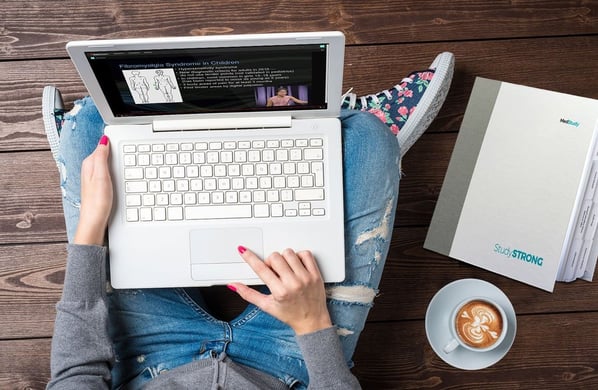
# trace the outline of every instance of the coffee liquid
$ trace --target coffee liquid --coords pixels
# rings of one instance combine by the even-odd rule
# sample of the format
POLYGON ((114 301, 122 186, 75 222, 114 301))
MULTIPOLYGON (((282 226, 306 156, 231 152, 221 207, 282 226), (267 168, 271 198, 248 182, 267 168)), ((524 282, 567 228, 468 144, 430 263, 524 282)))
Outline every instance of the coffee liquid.
POLYGON ((464 343, 474 348, 478 348, 483 349, 491 346, 499 339, 503 329, 502 317, 498 309, 493 305, 487 302, 480 300, 475 300, 467 303, 460 308, 455 319, 456 323, 457 334, 464 343))

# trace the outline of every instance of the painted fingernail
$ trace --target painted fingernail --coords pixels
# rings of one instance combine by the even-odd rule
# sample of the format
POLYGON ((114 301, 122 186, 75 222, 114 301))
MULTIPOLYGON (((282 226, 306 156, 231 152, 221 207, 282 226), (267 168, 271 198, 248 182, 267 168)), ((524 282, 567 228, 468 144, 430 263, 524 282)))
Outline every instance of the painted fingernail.
POLYGON ((102 145, 107 145, 108 143, 108 137, 105 135, 103 135, 100 139, 99 144, 102 145))
POLYGON ((239 253, 242 254, 248 249, 243 246, 238 246, 238 248, 237 248, 239 253))
POLYGON ((235 286, 231 285, 227 285, 227 288, 234 292, 238 291, 237 290, 235 286))

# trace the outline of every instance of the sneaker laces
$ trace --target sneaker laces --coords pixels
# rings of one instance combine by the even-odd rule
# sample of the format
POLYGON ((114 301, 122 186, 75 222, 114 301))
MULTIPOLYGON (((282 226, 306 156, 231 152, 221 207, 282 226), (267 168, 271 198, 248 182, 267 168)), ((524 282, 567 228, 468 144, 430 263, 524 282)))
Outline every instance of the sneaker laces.
MULTIPOLYGON (((378 94, 383 93, 388 99, 392 99, 392 94, 389 88, 376 94, 366 95, 359 97, 354 93, 352 93, 353 87, 352 87, 341 96, 341 104, 343 104, 347 98, 349 99, 348 104, 348 109, 354 109, 358 98, 360 102, 362 107, 367 107, 367 100, 370 99, 374 101, 377 105, 379 102, 378 94)), ((411 84, 414 80, 408 77, 407 77, 402 79, 400 84, 396 84, 393 88, 400 92, 404 88, 401 84, 407 83, 411 84)))

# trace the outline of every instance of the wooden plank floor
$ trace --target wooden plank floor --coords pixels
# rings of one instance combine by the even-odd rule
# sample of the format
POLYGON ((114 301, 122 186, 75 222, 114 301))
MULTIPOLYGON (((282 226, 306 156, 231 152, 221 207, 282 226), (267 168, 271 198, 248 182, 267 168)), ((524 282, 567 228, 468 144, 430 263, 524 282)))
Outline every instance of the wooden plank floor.
MULTIPOLYGON (((0 389, 42 389, 49 377, 49 352, 56 304, 64 275, 65 234, 57 172, 44 135, 40 112, 42 87, 52 84, 61 88, 68 103, 86 93, 63 48, 67 41, 77 39, 164 36, 291 31, 340 30, 347 35, 344 84, 360 94, 390 87, 410 71, 425 68, 439 51, 453 51, 457 63, 451 92, 436 121, 403 161, 404 172, 392 244, 379 295, 355 354, 355 372, 365 389, 439 389, 454 388, 525 389, 598 389, 598 283, 558 284, 553 295, 427 251, 421 248, 475 77, 480 76, 598 98, 598 1, 453 1, 405 0, 400 2, 286 1, 227 2, 223 1, 57 1, 3 0, 0 5, 0 389), (453 369, 436 356, 425 339, 424 318, 426 306, 437 290, 451 281, 468 277, 481 278, 497 285, 510 297, 518 316, 518 335, 510 352, 502 361, 487 369, 470 372, 453 369)), ((209 300, 222 307, 221 316, 233 316, 242 306, 223 288, 208 290, 209 300)))

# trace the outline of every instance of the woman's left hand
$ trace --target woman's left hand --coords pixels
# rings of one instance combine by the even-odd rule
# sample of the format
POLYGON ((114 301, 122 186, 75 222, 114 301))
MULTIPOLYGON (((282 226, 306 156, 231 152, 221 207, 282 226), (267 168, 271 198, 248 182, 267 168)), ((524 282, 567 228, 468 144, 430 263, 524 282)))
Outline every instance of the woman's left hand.
POLYGON ((103 245, 105 233, 113 201, 113 191, 108 163, 109 149, 107 136, 102 136, 98 145, 92 154, 83 161, 81 169, 81 205, 79 221, 73 242, 76 244, 87 245, 103 245))
POLYGON ((282 253, 274 252, 263 261, 251 251, 243 247, 238 247, 242 257, 265 283, 270 290, 271 294, 263 294, 241 283, 232 283, 227 286, 238 293, 242 298, 258 307, 267 313, 287 324, 299 335, 313 332, 333 326, 327 309, 324 283, 316 262, 311 252, 307 251, 295 252, 290 249, 285 249, 282 253))

